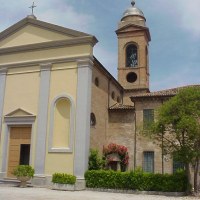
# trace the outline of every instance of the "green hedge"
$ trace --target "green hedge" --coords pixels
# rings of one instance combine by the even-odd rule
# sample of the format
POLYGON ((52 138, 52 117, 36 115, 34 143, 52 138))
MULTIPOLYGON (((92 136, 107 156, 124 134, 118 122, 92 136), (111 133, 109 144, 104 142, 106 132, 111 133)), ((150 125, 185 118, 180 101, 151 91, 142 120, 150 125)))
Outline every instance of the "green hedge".
POLYGON ((128 189, 133 190, 148 191, 152 191, 175 192, 182 192, 186 191, 187 185, 187 179, 184 172, 183 171, 179 172, 178 172, 172 175, 166 174, 163 175, 161 174, 145 173, 141 171, 129 172, 118 172, 110 170, 92 170, 86 172, 85 175, 86 182, 86 186, 90 188, 98 188, 121 189, 128 189))
POLYGON ((75 184, 76 180, 76 177, 75 176, 64 173, 54 173, 52 176, 52 181, 53 183, 68 184, 75 184))

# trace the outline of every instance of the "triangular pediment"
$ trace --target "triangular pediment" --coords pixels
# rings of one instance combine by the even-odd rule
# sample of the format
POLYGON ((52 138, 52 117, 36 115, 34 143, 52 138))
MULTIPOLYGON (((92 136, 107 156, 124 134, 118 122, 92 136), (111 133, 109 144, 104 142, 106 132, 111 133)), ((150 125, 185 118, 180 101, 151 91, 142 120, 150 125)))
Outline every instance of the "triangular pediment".
POLYGON ((33 44, 41 43, 46 42, 57 41, 62 40, 73 39, 81 37, 90 36, 89 34, 84 33, 69 29, 59 26, 28 17, 24 19, 15 24, 4 31, 0 33, 0 48, 4 48, 17 46, 33 44))
POLYGON ((123 26, 116 31, 118 34, 118 32, 127 31, 135 31, 146 30, 149 28, 142 26, 131 24, 125 24, 127 25, 123 26))
POLYGON ((147 36, 150 42, 151 40, 151 38, 150 33, 148 27, 146 27, 138 25, 133 24, 129 23, 131 24, 128 24, 124 26, 123 26, 117 30, 116 31, 117 34, 128 32, 133 32, 142 31, 146 32, 147 36))
POLYGON ((5 115, 5 117, 29 117, 27 116, 31 117, 35 116, 35 115, 20 108, 17 109, 5 115))

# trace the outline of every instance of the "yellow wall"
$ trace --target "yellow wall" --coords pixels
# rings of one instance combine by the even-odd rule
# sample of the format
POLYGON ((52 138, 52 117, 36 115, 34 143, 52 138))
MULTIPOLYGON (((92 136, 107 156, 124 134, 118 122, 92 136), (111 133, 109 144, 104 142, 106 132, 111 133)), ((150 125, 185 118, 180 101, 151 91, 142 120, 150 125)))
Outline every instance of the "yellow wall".
MULTIPOLYGON (((51 104, 55 98, 63 94, 65 94, 69 95, 73 98, 74 102, 75 103, 76 103, 77 81, 77 64, 74 62, 70 63, 55 64, 53 65, 51 75, 50 89, 49 102, 49 112, 50 114, 51 104)), ((48 153, 47 149, 46 158, 45 173, 51 175, 56 172, 60 172, 73 174, 73 164, 74 154, 72 153, 48 153)), ((55 121, 54 124, 59 124, 59 122, 55 121)), ((54 119, 59 121, 59 118, 54 119)), ((47 145, 48 143, 48 137, 47 139, 47 145)), ((51 125, 49 124, 48 128, 51 125)), ((74 120, 76 119, 71 119, 74 120)))
POLYGON ((85 56, 92 55, 92 49, 90 45, 76 45, 78 46, 63 47, 51 49, 33 51, 29 51, 18 53, 12 53, 5 55, 0 55, 0 63, 1 65, 10 64, 21 63, 26 62, 30 62, 35 61, 40 62, 44 60, 55 59, 67 58, 71 58, 81 56, 85 56))
POLYGON ((67 99, 62 98, 57 100, 54 111, 54 118, 53 141, 53 146, 54 148, 69 147, 69 142, 70 124, 70 103, 68 99, 67 99))
POLYGON ((9 70, 6 79, 5 97, 4 102, 4 108, 3 115, 5 115, 19 108, 21 108, 25 110, 34 114, 37 114, 38 110, 38 100, 39 94, 40 76, 39 67, 35 66, 36 67, 34 68, 39 70, 32 73, 31 74, 29 69, 29 73, 26 73, 26 70, 21 70, 17 69, 16 71, 14 70, 9 70))
POLYGON ((50 175, 51 175, 56 172, 65 173, 73 174, 74 173, 73 168, 74 158, 72 154, 62 153, 52 153, 48 155, 46 159, 46 163, 45 174, 50 175))
POLYGON ((62 40, 72 38, 68 36, 67 36, 63 34, 63 35, 59 33, 39 28, 35 26, 29 25, 27 25, 27 26, 23 28, 7 38, 1 41, 0 42, 0 48, 10 47, 14 46, 31 44, 43 42, 53 41, 58 40, 62 40))
MULTIPOLYGON (((34 66, 29 69, 25 68, 21 68, 9 70, 6 79, 5 97, 4 102, 3 116, 4 116, 13 111, 19 108, 20 108, 33 114, 37 116, 38 110, 39 91, 40 81, 40 77, 39 66, 34 66), (31 74, 31 70, 33 70, 32 72, 31 74)), ((35 152, 35 142, 37 122, 37 117, 33 129, 33 143, 31 144, 32 152, 35 152)), ((2 133, 5 133, 6 128, 4 124, 2 128, 2 133)), ((31 158, 32 158, 31 162, 34 163, 34 153, 31 158)), ((4 134, 2 134, 2 141, 4 141, 4 134)))
MULTIPOLYGON (((4 105, 3 116, 19 108, 34 114, 36 117, 32 133, 32 149, 31 162, 34 167, 36 137, 38 137, 37 129, 38 109, 40 85, 40 65, 43 63, 54 63, 51 70, 50 81, 49 101, 48 108, 48 123, 47 128, 46 149, 45 172, 46 175, 51 175, 55 172, 64 172, 73 174, 74 152, 72 153, 49 153, 48 149, 50 126, 50 120, 51 104, 55 98, 63 94, 69 95, 73 100, 76 108, 77 82, 77 62, 57 63, 57 60, 64 62, 62 59, 74 58, 78 60, 78 57, 89 56, 93 54, 93 47, 89 44, 81 44, 79 45, 74 45, 58 47, 40 50, 19 51, 6 53, 2 53, 0 56, 0 67, 9 67, 8 73, 6 79, 6 83, 4 105), (30 63, 32 63, 36 66, 31 66, 30 63)), ((28 25, 2 41, 0 41, 0 49, 12 46, 30 44, 67 39, 69 38, 66 36, 28 25)), ((63 138, 55 139, 54 144, 61 146, 67 146, 69 142, 66 138, 67 134, 63 138), (67 141, 63 143, 59 142, 64 140, 67 141)), ((61 125, 65 123, 65 119, 61 124, 59 117, 55 117, 55 124, 61 125)), ((3 123, 2 141, 4 141, 6 127, 3 123)), ((73 120, 75 120, 75 114, 73 120)))

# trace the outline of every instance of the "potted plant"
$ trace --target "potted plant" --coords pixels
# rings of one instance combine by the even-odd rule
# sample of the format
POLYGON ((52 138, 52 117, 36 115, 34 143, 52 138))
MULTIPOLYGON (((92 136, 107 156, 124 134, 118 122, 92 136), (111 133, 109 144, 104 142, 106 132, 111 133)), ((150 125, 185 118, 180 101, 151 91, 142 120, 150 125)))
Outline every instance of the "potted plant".
POLYGON ((61 173, 55 173, 52 175, 52 179, 53 185, 52 189, 58 190, 73 191, 75 190, 76 176, 70 175, 71 174, 61 173))
POLYGON ((121 168, 121 171, 126 171, 129 161, 129 156, 127 147, 113 143, 110 143, 107 147, 103 147, 103 153, 106 159, 108 167, 112 169, 113 167, 116 171, 117 169, 121 168), (120 164, 120 167, 119 166, 120 164))
POLYGON ((31 179, 34 175, 34 170, 31 166, 27 165, 20 165, 16 167, 13 172, 13 176, 14 174, 20 182, 20 187, 27 187, 27 181, 31 179))

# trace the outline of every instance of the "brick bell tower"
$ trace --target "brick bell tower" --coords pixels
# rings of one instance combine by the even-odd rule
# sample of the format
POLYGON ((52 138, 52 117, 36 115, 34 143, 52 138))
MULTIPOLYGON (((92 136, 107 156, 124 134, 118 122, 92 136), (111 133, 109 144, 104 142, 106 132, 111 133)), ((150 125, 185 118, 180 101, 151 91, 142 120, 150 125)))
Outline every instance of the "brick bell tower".
POLYGON ((131 94, 149 92, 149 58, 148 51, 149 43, 151 39, 150 33, 148 28, 146 25, 146 20, 142 11, 135 7, 135 1, 131 1, 132 6, 125 11, 121 20, 119 23, 116 33, 118 37, 118 80, 120 84, 124 87, 125 91, 125 96, 129 97, 131 94))

